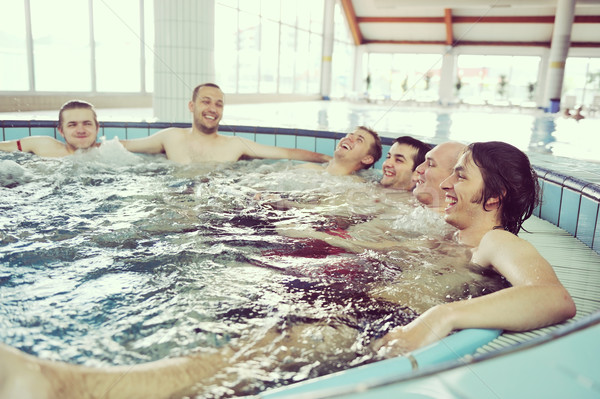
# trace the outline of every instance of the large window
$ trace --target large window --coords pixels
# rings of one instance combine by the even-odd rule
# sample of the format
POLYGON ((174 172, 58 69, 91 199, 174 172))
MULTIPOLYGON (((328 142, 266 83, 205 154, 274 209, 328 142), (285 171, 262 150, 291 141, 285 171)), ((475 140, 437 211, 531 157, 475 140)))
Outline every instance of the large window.
POLYGON ((367 53, 363 62, 366 75, 370 77, 369 97, 376 100, 380 99, 405 100, 437 101, 439 90, 441 62, 442 56, 438 54, 419 54, 399 53, 395 54, 383 53, 367 53))
POLYGON ((538 88, 537 82, 540 57, 532 56, 509 56, 459 55, 458 60, 458 77, 460 81, 458 95, 465 102, 505 103, 520 104, 534 100, 534 96, 538 88))
POLYGON ((336 3, 334 14, 334 42, 332 60, 331 93, 331 97, 341 98, 345 97, 353 92, 353 83, 355 60, 355 48, 353 41, 347 22, 340 5, 336 3))
POLYGON ((313 94, 319 92, 322 40, 323 4, 322 0, 259 0, 253 1, 239 0, 217 0, 215 7, 215 65, 216 81, 226 92, 237 93, 280 93, 313 94))
POLYGON ((0 90, 11 91, 20 91, 29 89, 28 65, 25 14, 25 8, 23 2, 12 1, 3 3, 0 15, 0 90))
POLYGON ((91 70, 91 56, 88 2, 73 0, 66 0, 49 2, 44 0, 30 0, 31 8, 31 22, 33 41, 33 51, 35 86, 36 91, 91 91, 92 87, 91 70))
POLYGON ((600 106, 600 58, 589 58, 569 57, 566 62, 563 86, 563 98, 562 103, 568 107, 584 106, 584 110, 588 108, 593 108, 597 110, 600 106))
POLYGON ((93 1, 71 0, 12 0, 2 2, 0 16, 0 91, 47 92, 141 92, 152 90, 153 60, 153 2, 142 0, 97 0, 93 1))

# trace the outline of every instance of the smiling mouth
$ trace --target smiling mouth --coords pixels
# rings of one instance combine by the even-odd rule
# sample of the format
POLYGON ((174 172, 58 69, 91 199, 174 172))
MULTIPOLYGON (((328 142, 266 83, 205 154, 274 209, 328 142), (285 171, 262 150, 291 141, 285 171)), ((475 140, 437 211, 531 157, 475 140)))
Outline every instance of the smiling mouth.
POLYGON ((392 177, 396 174, 392 171, 394 170, 386 169, 388 170, 384 170, 384 176, 392 177))
POLYGON ((216 116, 210 115, 204 115, 204 116, 206 119, 211 120, 213 121, 217 119, 216 116))
POLYGON ((451 208, 457 204, 457 199, 454 197, 447 195, 446 194, 445 200, 446 204, 447 204, 445 209, 447 210, 451 208))

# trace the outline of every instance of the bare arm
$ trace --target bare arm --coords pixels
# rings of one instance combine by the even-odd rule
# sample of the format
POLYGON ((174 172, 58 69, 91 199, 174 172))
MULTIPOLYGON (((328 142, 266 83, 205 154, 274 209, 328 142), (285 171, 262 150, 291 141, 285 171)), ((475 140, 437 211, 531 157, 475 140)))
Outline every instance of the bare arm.
POLYGON ((287 159, 321 163, 327 162, 332 159, 330 156, 302 149, 293 149, 260 144, 246 139, 241 138, 243 146, 242 151, 243 155, 253 158, 282 159, 287 159))
POLYGON ((164 145, 166 137, 174 128, 168 128, 160 131, 148 137, 143 138, 139 139, 125 140, 120 140, 121 144, 130 152, 140 153, 155 154, 164 153, 165 151, 164 145))
POLYGON ((491 231, 485 235, 474 255, 473 260, 480 265, 493 267, 511 283, 512 287, 477 298, 435 306, 424 313, 417 319, 406 326, 395 329, 382 339, 382 344, 391 344, 394 352, 410 351, 441 339, 454 330, 469 328, 488 328, 518 331, 534 329, 561 322, 574 316, 576 310, 573 300, 557 278, 551 266, 531 244, 505 231, 491 231))
POLYGON ((108 399, 142 397, 147 398, 160 398, 189 395, 194 385, 203 379, 211 376, 226 365, 232 353, 227 347, 215 353, 160 360, 139 365, 104 368, 95 368, 43 360, 0 344, 0 376, 5 377, 0 379, 0 397, 18 397, 55 398, 104 398, 108 399))
POLYGON ((17 140, 0 142, 0 151, 12 152, 20 150, 19 149, 16 141, 20 141, 21 151, 35 154, 41 156, 48 156, 48 157, 68 155, 64 144, 54 138, 45 136, 32 136, 17 140))
POLYGON ((9 152, 13 152, 18 150, 17 143, 17 141, 15 140, 13 141, 8 141, 0 142, 0 151, 9 152))

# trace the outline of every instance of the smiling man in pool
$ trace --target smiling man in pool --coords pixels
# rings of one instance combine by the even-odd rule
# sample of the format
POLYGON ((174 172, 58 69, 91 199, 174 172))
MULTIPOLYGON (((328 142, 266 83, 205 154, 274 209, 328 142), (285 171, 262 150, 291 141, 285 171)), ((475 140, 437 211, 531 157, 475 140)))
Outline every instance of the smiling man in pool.
POLYGON ((62 157, 70 155, 79 150, 84 150, 100 145, 96 142, 99 129, 96 113, 92 104, 79 100, 73 100, 64 104, 59 111, 59 117, 57 129, 65 141, 64 143, 51 137, 43 136, 33 136, 11 141, 0 142, 0 150, 10 152, 19 151, 32 153, 39 156, 48 157, 62 157))
POLYGON ((522 331, 539 328, 564 321, 574 316, 576 310, 572 298, 556 276, 551 266, 531 244, 517 236, 524 221, 530 217, 538 201, 538 180, 526 155, 513 146, 502 142, 472 143, 458 161, 451 176, 444 180, 441 185, 446 194, 445 221, 458 229, 457 235, 458 241, 472 248, 472 262, 482 267, 495 270, 506 278, 511 287, 481 297, 434 306, 406 326, 398 327, 383 337, 381 343, 393 353, 405 353, 439 340, 455 330, 470 328, 483 328, 522 331))
POLYGON ((120 140, 124 147, 131 152, 153 154, 165 154, 168 160, 183 164, 189 164, 203 162, 232 162, 247 158, 288 159, 312 162, 326 162, 332 158, 323 154, 301 149, 294 149, 265 145, 237 136, 223 136, 218 133, 218 127, 223 115, 224 105, 224 95, 219 86, 211 83, 205 83, 196 87, 193 92, 192 99, 188 104, 188 108, 193 117, 191 128, 167 128, 145 138, 129 140, 120 140))
POLYGON ((382 166, 383 177, 380 181, 381 185, 386 188, 398 190, 413 190, 416 184, 417 176, 416 168, 425 160, 426 153, 431 150, 431 146, 409 136, 402 136, 397 138, 391 147, 382 166))
POLYGON ((381 158, 382 150, 381 140, 377 132, 364 126, 359 126, 353 131, 349 133, 339 141, 335 149, 333 158, 329 162, 324 165, 315 165, 307 164, 302 166, 307 168, 322 169, 335 176, 345 176, 354 174, 361 170, 370 168, 374 164, 381 158))
MULTIPOLYGON (((383 337, 379 343, 385 350, 386 355, 408 352, 441 339, 454 330, 469 328, 486 328, 522 331, 539 328, 561 322, 574 316, 575 306, 569 294, 557 278, 551 266, 532 245, 517 236, 524 221, 530 217, 538 200, 538 187, 537 178, 526 155, 511 145, 499 142, 471 144, 455 165, 453 173, 443 181, 441 186, 446 193, 445 220, 458 229, 458 240, 471 248, 472 262, 501 273, 512 286, 484 296, 434 306, 406 326, 396 328, 383 337)), ((105 368, 93 368, 43 360, 0 344, 0 397, 73 398, 103 397, 108 398, 153 397, 167 397, 177 394, 182 395, 200 381, 226 367, 233 353, 227 349, 218 353, 166 359, 140 365, 105 368)))

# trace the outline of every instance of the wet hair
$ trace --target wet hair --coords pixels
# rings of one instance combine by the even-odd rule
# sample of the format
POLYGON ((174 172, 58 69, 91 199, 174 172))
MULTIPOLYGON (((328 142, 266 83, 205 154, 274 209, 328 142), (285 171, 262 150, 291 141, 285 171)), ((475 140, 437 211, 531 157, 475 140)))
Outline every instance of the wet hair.
POLYGON ((57 128, 62 130, 63 118, 63 112, 67 110, 78 109, 87 109, 91 110, 94 116, 94 121, 97 128, 99 126, 95 109, 92 104, 82 100, 71 100, 62 105, 59 112, 58 123, 57 128))
POLYGON ((507 143, 496 141, 491 142, 479 142, 470 144, 465 151, 479 168, 483 178, 483 188, 480 199, 477 203, 483 203, 483 209, 487 211, 485 203, 491 198, 498 197, 502 228, 517 235, 524 221, 531 216, 535 208, 539 203, 539 185, 536 173, 533 169, 527 156, 522 151, 507 143))
POLYGON ((204 87, 211 87, 216 88, 222 91, 220 87, 217 85, 213 83, 204 83, 195 87, 194 91, 193 89, 192 101, 195 102, 197 98, 199 90, 204 87))
POLYGON ((427 153, 432 149, 432 146, 419 140, 409 136, 401 136, 396 139, 393 143, 404 144, 410 146, 417 150, 417 153, 413 157, 413 164, 412 171, 415 171, 416 168, 425 161, 425 157, 427 153))
POLYGON ((363 169, 367 169, 375 165, 382 155, 382 147, 381 140, 377 132, 372 129, 368 128, 364 126, 358 126, 357 129, 363 130, 371 134, 374 139, 374 141, 369 150, 368 154, 372 156, 374 160, 372 164, 367 165, 363 165, 363 169))

